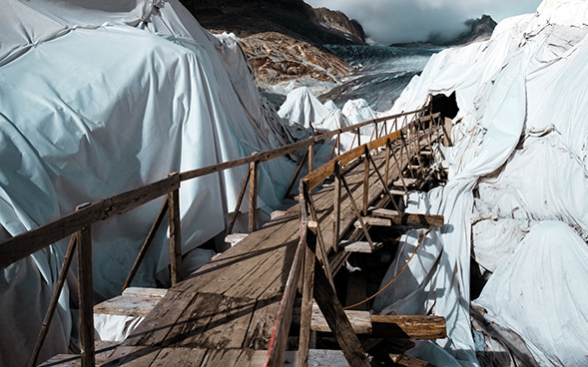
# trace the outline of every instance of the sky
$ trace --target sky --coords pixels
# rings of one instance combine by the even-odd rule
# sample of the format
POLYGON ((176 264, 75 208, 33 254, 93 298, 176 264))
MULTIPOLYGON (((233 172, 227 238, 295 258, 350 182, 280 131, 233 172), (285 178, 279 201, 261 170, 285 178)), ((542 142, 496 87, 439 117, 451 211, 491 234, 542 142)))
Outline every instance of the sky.
POLYGON ((314 7, 323 7, 344 12, 349 18, 358 20, 362 25, 367 35, 378 43, 385 44, 426 40, 431 33, 440 33, 449 37, 457 35, 464 29, 463 22, 468 19, 480 17, 484 14, 490 15, 497 22, 511 16, 535 12, 542 0, 304 0, 314 7))

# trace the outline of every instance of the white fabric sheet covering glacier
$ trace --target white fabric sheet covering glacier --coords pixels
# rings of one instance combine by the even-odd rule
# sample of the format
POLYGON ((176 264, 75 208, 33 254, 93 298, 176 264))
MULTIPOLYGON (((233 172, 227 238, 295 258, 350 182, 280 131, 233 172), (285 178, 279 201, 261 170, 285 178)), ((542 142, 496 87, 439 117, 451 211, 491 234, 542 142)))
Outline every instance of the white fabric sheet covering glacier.
MULTIPOLYGON (((307 131, 290 128, 258 94, 241 49, 231 35, 214 37, 204 30, 178 1, 113 1, 99 2, 76 0, 58 2, 1 0, 0 29, 0 241, 44 224, 71 212, 81 203, 99 200, 164 178, 170 172, 194 169, 250 155, 254 151, 271 149, 294 141, 291 130, 299 137, 309 136, 307 131)), ((59 272, 67 239, 5 269, 0 279, 0 365, 25 365, 31 352, 59 272)), ((94 283, 97 301, 118 294, 162 201, 158 200, 117 218, 93 226, 94 283)), ((180 194, 184 254, 225 229, 225 215, 233 209, 247 167, 241 167, 182 183, 180 194)), ((72 270, 39 360, 67 351, 75 321, 70 315, 70 293, 75 302, 75 276, 72 270)), ((278 205, 296 165, 288 156, 260 165, 260 205, 278 205)), ((166 269, 169 254, 164 247, 166 232, 163 228, 136 278, 136 284, 151 285, 155 271, 166 269)), ((246 201, 241 209, 247 211, 246 201)))
MULTIPOLYGON (((470 321, 470 256, 474 255, 478 264, 492 273, 476 304, 486 309, 486 320, 518 333, 540 366, 583 366, 588 364, 585 342, 588 338, 588 297, 584 291, 588 286, 586 238, 588 231, 586 198, 588 193, 588 136, 586 120, 588 113, 588 62, 588 5, 578 0, 551 0, 542 2, 537 13, 506 19, 498 25, 489 41, 446 50, 432 57, 422 74, 412 80, 389 113, 396 113, 421 107, 426 104, 430 95, 455 93, 459 111, 451 131, 455 145, 444 152, 450 169, 447 186, 425 193, 411 193, 406 211, 444 214, 446 223, 444 228, 430 232, 419 252, 420 256, 393 285, 376 299, 374 311, 446 315, 449 339, 436 342, 445 352, 423 343, 412 353, 431 361, 451 355, 462 365, 478 365, 470 321), (497 229, 505 234, 496 237, 497 229)), ((413 232, 406 235, 398 255, 382 284, 386 284, 415 249, 417 235, 413 232)), ((486 344, 501 348, 486 335, 486 344)))

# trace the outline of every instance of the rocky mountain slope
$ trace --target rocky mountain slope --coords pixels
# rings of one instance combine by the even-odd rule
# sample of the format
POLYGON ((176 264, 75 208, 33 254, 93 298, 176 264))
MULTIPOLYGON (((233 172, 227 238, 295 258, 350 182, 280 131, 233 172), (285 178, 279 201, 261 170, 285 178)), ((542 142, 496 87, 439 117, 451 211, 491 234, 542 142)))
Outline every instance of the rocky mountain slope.
POLYGON ((238 37, 252 65, 254 74, 259 85, 263 87, 302 78, 308 78, 324 82, 334 82, 351 73, 351 69, 347 63, 321 46, 325 44, 365 44, 365 35, 362 27, 357 21, 351 20, 343 13, 323 8, 315 9, 300 0, 255 0, 251 1, 239 0, 184 0, 182 2, 205 28, 214 33, 231 32, 238 37))

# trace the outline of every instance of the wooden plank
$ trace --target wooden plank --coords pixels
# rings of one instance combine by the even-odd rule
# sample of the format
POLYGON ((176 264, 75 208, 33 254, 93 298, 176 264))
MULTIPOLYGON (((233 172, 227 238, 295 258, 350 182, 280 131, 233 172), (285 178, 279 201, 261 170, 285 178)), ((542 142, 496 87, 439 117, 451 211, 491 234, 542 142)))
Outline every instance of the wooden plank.
POLYGON ((396 186, 405 186, 403 185, 409 186, 413 186, 416 184, 417 180, 418 179, 412 178, 406 178, 403 180, 397 180, 393 182, 393 185, 396 186), (404 185, 403 183, 404 181, 404 185))
POLYGON ((346 252, 361 253, 372 253, 375 251, 380 249, 383 245, 381 242, 373 242, 373 248, 371 247, 369 242, 363 241, 341 241, 340 247, 346 252))
POLYGON ((163 299, 168 292, 168 289, 164 288, 157 288, 135 287, 130 287, 123 291, 123 295, 128 296, 145 297, 156 298, 163 299))
POLYGON ((151 311, 162 299, 158 298, 146 296, 135 296, 121 295, 108 300, 94 306, 94 314, 120 315, 125 316, 146 317, 151 311))
POLYGON ((202 363, 208 351, 205 349, 183 348, 165 348, 160 351, 155 359, 150 366, 151 367, 178 366, 176 367, 185 366, 201 366, 202 363))
POLYGON ((47 224, 37 229, 16 236, 0 244, 0 270, 11 264, 52 244, 100 220, 104 220, 129 211, 139 206, 166 194, 179 186, 179 180, 175 178, 168 178, 140 188, 129 191, 86 207, 47 224))
POLYGON ((242 299, 227 297, 223 297, 206 327, 202 332, 201 337, 196 345, 191 344, 187 339, 179 344, 183 346, 197 346, 212 349, 241 349, 245 339, 255 307, 256 301, 251 299, 242 299))
POLYGON ((257 350, 264 350, 263 357, 265 359, 265 350, 268 349, 272 331, 280 306, 281 296, 268 299, 258 300, 252 316, 250 326, 244 339, 243 348, 257 350))
POLYGON ((235 245, 244 239, 250 234, 247 233, 234 233, 227 235, 224 240, 225 242, 229 243, 233 246, 235 245))
POLYGON ((142 346, 120 346, 109 356, 103 365, 103 367, 125 366, 126 367, 150 367, 152 363, 156 358, 160 352, 159 348, 146 347, 142 346))
MULTIPOLYGON (((168 193, 169 217, 170 226, 169 227, 170 261, 171 285, 176 285, 182 278, 182 247, 181 226, 180 209, 179 188, 168 193)), ((178 177, 178 173, 174 173, 169 176, 172 177, 178 177)))
POLYGON ((79 314, 81 359, 81 367, 93 367, 95 363, 95 358, 94 354, 95 350, 94 335, 93 308, 93 297, 94 295, 92 273, 92 247, 91 228, 87 227, 76 233, 78 257, 77 255, 78 279, 79 314))
POLYGON ((417 339, 444 339, 447 335, 445 318, 440 316, 404 315, 370 315, 374 335, 396 338, 417 339))
MULTIPOLYGON (((369 311, 357 311, 353 310, 351 311, 347 310, 345 313, 355 334, 372 334, 373 330, 369 311)), ((312 316, 311 329, 320 332, 332 332, 324 316, 315 302, 312 307, 312 316)))
POLYGON ((238 366, 237 362, 240 356, 241 356, 242 350, 238 349, 212 349, 208 351, 208 352, 203 362, 202 361, 202 366, 211 367, 219 367, 238 366))
POLYGON ((436 366, 420 359, 413 357, 408 356, 403 354, 402 358, 399 359, 397 363, 399 366, 406 367, 434 367, 436 366))
POLYGON ((162 342, 162 345, 167 346, 174 345, 182 347, 196 347, 200 346, 200 341, 203 333, 207 328, 213 317, 217 316, 217 311, 220 304, 224 297, 220 294, 202 293, 198 293, 196 298, 186 307, 184 307, 183 312, 174 312, 181 315, 171 329, 168 334, 162 342))
POLYGON ((139 345, 146 346, 151 346, 160 345, 182 314, 180 311, 184 309, 195 300, 196 294, 189 292, 183 292, 169 291, 166 295, 155 307, 152 311, 127 339, 124 343, 127 346, 139 345))
MULTIPOLYGON (((367 225, 370 226, 377 226, 388 227, 392 226, 392 222, 390 219, 375 217, 362 217, 363 222, 367 225)), ((353 223, 356 228, 361 228, 361 222, 357 221, 353 223)))
POLYGON ((394 225, 418 226, 423 228, 438 227, 442 227, 444 224, 444 217, 441 215, 419 214, 397 213, 399 212, 387 209, 376 209, 370 213, 374 216, 386 218, 391 220, 394 225))

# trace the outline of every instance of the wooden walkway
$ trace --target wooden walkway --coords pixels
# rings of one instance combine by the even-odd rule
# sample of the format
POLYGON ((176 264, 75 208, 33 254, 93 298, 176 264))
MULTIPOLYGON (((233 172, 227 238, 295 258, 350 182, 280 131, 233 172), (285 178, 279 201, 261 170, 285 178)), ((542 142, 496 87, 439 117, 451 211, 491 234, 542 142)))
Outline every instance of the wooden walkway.
MULTIPOLYGON (((272 332, 300 236, 300 208, 297 204, 279 218, 271 221, 197 271, 189 278, 172 287, 163 299, 125 342, 112 353, 106 366, 261 366, 272 336, 272 332)), ((337 251, 333 247, 333 185, 326 185, 313 197, 324 242, 331 253, 337 251)), ((365 165, 359 164, 345 176, 356 203, 362 203, 365 165)), ((349 232, 357 218, 348 195, 344 193, 341 199, 340 235, 349 232)), ((373 168, 369 176, 369 193, 367 202, 371 205, 382 199, 383 185, 373 168)), ((375 163, 383 173, 386 160, 384 152, 372 156, 375 163)), ((400 177, 394 162, 389 160, 389 177, 391 183, 400 177)), ((405 154, 402 168, 409 163, 405 154)))

